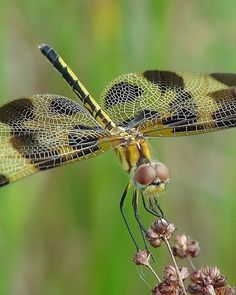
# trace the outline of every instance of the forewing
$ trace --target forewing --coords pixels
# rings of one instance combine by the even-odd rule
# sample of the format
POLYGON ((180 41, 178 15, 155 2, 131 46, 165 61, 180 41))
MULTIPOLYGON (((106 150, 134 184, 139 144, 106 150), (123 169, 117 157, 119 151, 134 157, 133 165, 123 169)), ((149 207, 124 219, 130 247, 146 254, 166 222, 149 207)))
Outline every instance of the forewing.
POLYGON ((67 98, 56 95, 37 95, 30 97, 24 97, 10 102, 0 108, 0 186, 14 181, 35 172, 52 168, 77 160, 83 160, 97 155, 116 146, 119 142, 110 136, 96 121, 91 115, 78 104, 67 98))
POLYGON ((112 81, 102 93, 101 98, 103 107, 110 117, 116 124, 125 128, 137 128, 142 133, 147 136, 165 136, 188 135, 215 131, 236 126, 236 74, 206 74, 181 72, 159 71, 154 70, 141 73, 134 73, 123 75, 112 81))

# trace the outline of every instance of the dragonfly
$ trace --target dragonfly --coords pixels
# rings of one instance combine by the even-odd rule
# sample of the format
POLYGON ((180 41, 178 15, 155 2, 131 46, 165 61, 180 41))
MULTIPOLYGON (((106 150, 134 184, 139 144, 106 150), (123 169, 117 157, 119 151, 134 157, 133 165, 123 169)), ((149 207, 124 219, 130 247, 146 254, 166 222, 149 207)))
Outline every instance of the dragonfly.
POLYGON ((132 233, 123 209, 128 192, 132 190, 133 194, 132 201, 135 216, 143 235, 145 231, 138 216, 138 200, 141 199, 145 209, 154 216, 162 217, 163 213, 158 202, 158 197, 165 189, 169 182, 170 174, 167 165, 153 160, 148 138, 184 136, 201 134, 236 127, 236 74, 224 73, 214 73, 210 74, 156 70, 124 74, 113 80, 101 93, 99 105, 80 81, 72 70, 56 52, 47 43, 39 46, 41 52, 62 76, 79 99, 79 103, 61 95, 47 94, 41 94, 19 98, 11 101, 0 107, 0 186, 4 186, 34 173, 57 167, 77 161, 85 160, 99 155, 110 150, 114 150, 125 171, 130 175, 130 179, 122 195, 120 202, 120 210, 137 251, 139 247, 132 233))

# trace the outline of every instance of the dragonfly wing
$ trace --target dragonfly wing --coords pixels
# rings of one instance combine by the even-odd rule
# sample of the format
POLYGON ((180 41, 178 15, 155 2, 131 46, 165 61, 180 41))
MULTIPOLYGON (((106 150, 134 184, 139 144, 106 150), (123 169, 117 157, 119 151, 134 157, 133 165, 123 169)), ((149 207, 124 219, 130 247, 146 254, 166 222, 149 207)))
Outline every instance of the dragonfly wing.
POLYGON ((141 73, 132 73, 121 76, 114 80, 103 92, 101 96, 103 108, 117 125, 127 128, 137 128, 142 133, 147 136, 180 136, 211 132, 236 126, 236 74, 207 74, 180 72, 158 71, 154 70, 141 73))
POLYGON ((37 95, 30 97, 26 97, 11 101, 0 108, 0 186, 12 182, 35 172, 52 168, 77 160, 82 160, 93 157, 113 148, 119 144, 119 140, 110 137, 109 133, 102 128, 91 115, 78 104, 68 98, 55 95, 37 95))

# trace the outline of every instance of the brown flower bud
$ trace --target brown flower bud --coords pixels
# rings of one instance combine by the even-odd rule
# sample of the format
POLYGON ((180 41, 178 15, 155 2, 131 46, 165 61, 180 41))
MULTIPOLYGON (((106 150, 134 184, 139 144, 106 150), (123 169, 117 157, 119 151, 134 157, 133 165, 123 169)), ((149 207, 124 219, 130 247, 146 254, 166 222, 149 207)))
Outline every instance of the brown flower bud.
POLYGON ((216 295, 214 288, 212 285, 210 285, 206 286, 203 290, 204 294, 209 295, 216 295))
POLYGON ((190 278, 190 280, 194 283, 196 283, 200 281, 201 279, 201 275, 200 271, 196 270, 192 272, 190 278))
POLYGON ((159 236, 159 238, 165 238, 169 239, 171 235, 172 235, 176 228, 175 228, 174 224, 168 222, 166 219, 162 218, 155 221, 151 226, 151 227, 155 233, 156 232, 159 236))
POLYGON ((218 295, 231 295, 235 294, 235 289, 230 287, 231 286, 225 286, 221 288, 217 288, 216 293, 218 295))
MULTIPOLYGON (((177 273, 174 267, 170 265, 169 265, 164 269, 163 274, 164 272, 164 278, 162 282, 158 284, 158 286, 152 290, 152 294, 155 295, 161 295, 159 294, 166 295, 182 295, 183 293, 182 287, 180 286, 179 282, 179 278, 177 273)), ((180 269, 180 275, 182 280, 186 279, 188 275, 188 271, 186 267, 182 267, 184 268, 180 269)))
POLYGON ((170 285, 164 281, 164 282, 159 283, 156 289, 156 293, 153 293, 153 295, 160 295, 158 294, 165 295, 175 295, 182 294, 179 291, 179 287, 175 285, 170 285))
POLYGON ((160 239, 156 239, 152 240, 153 239, 149 240, 150 245, 154 247, 155 248, 157 248, 161 246, 162 244, 162 240, 160 239))
POLYGON ((149 251, 141 251, 141 250, 136 253, 135 254, 133 258, 134 263, 137 265, 143 265, 145 266, 149 265, 150 253, 149 251))
POLYGON ((188 243, 188 251, 190 256, 193 257, 197 257, 199 255, 200 251, 199 243, 198 242, 193 240, 189 240, 188 243))
POLYGON ((195 257, 199 255, 200 249, 198 242, 195 241, 186 236, 187 235, 181 234, 183 235, 177 235, 175 241, 176 241, 174 246, 172 248, 173 254, 181 258, 184 258, 188 256, 195 257))
POLYGON ((188 292, 191 294, 198 294, 196 295, 204 294, 203 291, 203 289, 204 287, 200 285, 196 284, 190 284, 188 288, 188 292))
MULTIPOLYGON (((178 283, 179 278, 175 268, 173 266, 169 265, 166 267, 165 268, 163 272, 164 274, 164 279, 169 281, 170 282, 174 282, 178 283)), ((179 272, 182 280, 185 280, 188 276, 189 275, 187 267, 183 267, 179 269, 179 272)))
POLYGON ((160 247, 162 242, 165 238, 168 239, 171 237, 176 228, 175 228, 174 224, 168 222, 166 219, 162 218, 163 219, 159 219, 153 222, 151 226, 148 230, 146 236, 150 243, 153 247, 160 247))
POLYGON ((178 282, 178 276, 174 267, 170 265, 169 265, 167 266, 166 266, 163 272, 164 274, 164 280, 169 282, 169 283, 173 282, 171 283, 176 282, 174 283, 178 282))
POLYGON ((156 287, 152 289, 152 295, 161 295, 163 294, 159 291, 158 287, 156 287))
POLYGON ((206 266, 201 269, 193 272, 191 273, 190 279, 192 283, 189 286, 188 290, 190 294, 203 294, 230 295, 235 293, 234 289, 227 285, 226 278, 222 275, 221 275, 219 270, 216 266, 211 268, 207 266, 206 266))
POLYGON ((175 230, 175 227, 173 223, 169 223, 166 219, 162 218, 153 222, 151 226, 148 230, 146 236, 152 246, 156 248, 161 246, 162 242, 165 238, 168 239, 170 238, 175 230))
POLYGON ((146 237, 151 245, 155 248, 160 247, 162 243, 163 240, 159 238, 159 236, 151 227, 146 233, 146 237))
POLYGON ((152 240, 159 239, 160 236, 159 235, 156 231, 152 229, 152 227, 148 229, 146 233, 146 236, 148 240, 152 240))

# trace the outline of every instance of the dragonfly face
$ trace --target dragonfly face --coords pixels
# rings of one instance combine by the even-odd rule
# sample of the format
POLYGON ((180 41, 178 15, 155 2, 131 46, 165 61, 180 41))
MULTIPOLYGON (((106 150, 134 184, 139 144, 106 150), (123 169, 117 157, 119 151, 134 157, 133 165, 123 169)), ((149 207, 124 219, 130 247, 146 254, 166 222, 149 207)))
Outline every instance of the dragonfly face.
POLYGON ((161 193, 165 190, 166 186, 169 182, 170 181, 169 170, 165 164, 159 162, 157 163, 152 163, 154 164, 149 163, 138 166, 134 173, 132 178, 134 187, 138 190, 142 191, 150 196, 154 195, 155 196, 156 196, 161 193))
POLYGON ((131 174, 131 179, 122 196, 120 203, 120 208, 123 215, 123 205, 129 189, 133 186, 133 206, 138 223, 137 203, 138 193, 141 194, 145 209, 155 216, 160 216, 161 211, 156 198, 165 188, 169 181, 169 170, 164 164, 153 162, 147 138, 152 137, 168 137, 194 135, 236 127, 236 74, 222 74, 218 73, 208 74, 164 71, 153 70, 140 73, 133 73, 122 75, 110 83, 101 94, 101 106, 95 101, 74 73, 49 45, 41 45, 40 50, 53 65, 58 70, 80 100, 80 104, 65 97, 51 94, 39 95, 17 99, 10 102, 0 108, 0 186, 6 185, 36 172, 53 168, 76 161, 83 160, 96 156, 112 149, 116 152, 125 171, 131 174))

